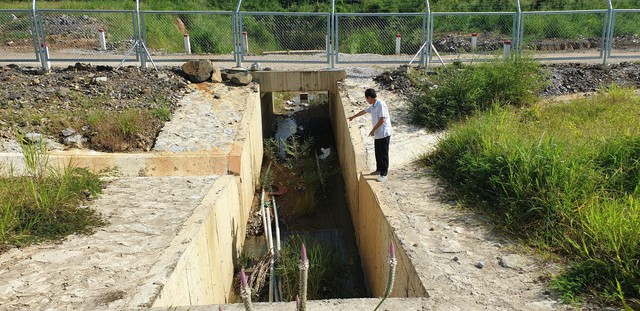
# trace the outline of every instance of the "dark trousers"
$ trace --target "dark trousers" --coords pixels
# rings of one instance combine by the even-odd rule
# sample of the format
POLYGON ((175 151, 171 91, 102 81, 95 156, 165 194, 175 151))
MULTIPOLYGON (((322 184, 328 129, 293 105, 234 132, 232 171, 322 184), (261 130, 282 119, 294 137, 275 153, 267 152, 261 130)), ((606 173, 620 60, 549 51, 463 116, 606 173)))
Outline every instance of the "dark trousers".
POLYGON ((390 136, 383 138, 374 140, 375 155, 376 161, 376 170, 380 172, 380 176, 386 176, 388 172, 389 162, 389 154, 390 136))

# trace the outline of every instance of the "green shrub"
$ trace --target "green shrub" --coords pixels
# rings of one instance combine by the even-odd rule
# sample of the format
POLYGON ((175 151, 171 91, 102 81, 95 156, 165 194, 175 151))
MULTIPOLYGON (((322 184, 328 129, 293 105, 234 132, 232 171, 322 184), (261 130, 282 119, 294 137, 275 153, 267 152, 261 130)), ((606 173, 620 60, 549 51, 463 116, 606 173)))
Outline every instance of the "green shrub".
POLYGON ((637 201, 640 195, 640 128, 636 125, 640 113, 640 98, 631 91, 613 86, 608 93, 602 91, 595 97, 562 104, 542 105, 527 108, 497 107, 453 127, 447 137, 438 143, 437 151, 424 157, 425 162, 433 167, 435 172, 454 187, 467 203, 492 215, 501 227, 548 249, 561 250, 573 264, 567 273, 552 283, 567 300, 574 300, 588 293, 597 293, 600 299, 620 301, 625 298, 633 305, 640 296, 640 205, 637 201))
POLYGON ((478 111, 485 111, 496 105, 503 106, 508 105, 523 106, 533 103, 544 86, 544 80, 537 63, 525 57, 515 57, 511 59, 497 59, 489 63, 464 66, 450 66, 439 70, 437 76, 425 80, 424 71, 416 71, 411 78, 421 91, 420 95, 414 97, 411 102, 410 109, 412 121, 416 124, 425 126, 431 129, 443 129, 449 124, 463 119, 478 111))

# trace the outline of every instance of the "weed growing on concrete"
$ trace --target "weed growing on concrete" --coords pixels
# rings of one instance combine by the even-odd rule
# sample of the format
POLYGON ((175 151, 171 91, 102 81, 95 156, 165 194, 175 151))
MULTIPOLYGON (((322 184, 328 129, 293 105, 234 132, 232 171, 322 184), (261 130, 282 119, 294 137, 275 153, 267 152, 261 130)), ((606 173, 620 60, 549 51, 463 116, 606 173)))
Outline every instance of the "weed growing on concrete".
POLYGON ((101 191, 103 183, 98 176, 84 169, 75 167, 69 163, 61 168, 53 167, 49 161, 49 156, 45 145, 41 142, 37 144, 23 144, 26 171, 24 176, 19 176, 14 172, 0 180, 0 237, 0 250, 5 247, 26 245, 33 242, 59 239, 74 233, 89 233, 93 228, 105 224, 94 210, 85 206, 81 206, 82 202, 92 198, 101 191))
POLYGON ((640 98, 630 90, 613 86, 608 91, 602 90, 596 96, 562 104, 534 106, 526 109, 496 108, 452 128, 447 138, 440 141, 435 152, 423 158, 439 175, 450 183, 471 204, 494 216, 504 229, 527 239, 545 249, 559 250, 572 262, 568 271, 551 283, 568 302, 595 293, 606 302, 624 302, 636 308, 640 307, 640 143, 640 130, 637 121, 640 116, 640 98))

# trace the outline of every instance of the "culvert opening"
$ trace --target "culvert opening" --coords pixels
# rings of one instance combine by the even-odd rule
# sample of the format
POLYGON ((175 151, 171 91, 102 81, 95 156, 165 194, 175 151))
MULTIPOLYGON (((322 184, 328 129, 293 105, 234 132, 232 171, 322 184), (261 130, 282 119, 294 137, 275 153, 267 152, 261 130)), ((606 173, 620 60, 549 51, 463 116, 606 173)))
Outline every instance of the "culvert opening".
MULTIPOLYGON (((247 228, 247 238, 244 249, 238 261, 237 270, 243 267, 248 277, 255 301, 294 301, 298 293, 300 254, 300 246, 304 241, 310 262, 308 289, 308 299, 353 298, 369 297, 365 283, 351 218, 345 195, 344 185, 329 114, 328 92, 281 92, 274 94, 272 136, 265 139, 263 163, 260 184, 247 228), (272 258, 274 270, 271 277, 272 258), (272 245, 274 250, 272 256, 270 250, 272 245), (268 238, 271 231, 272 243, 268 238)), ((236 285, 236 294, 240 288, 236 285)))

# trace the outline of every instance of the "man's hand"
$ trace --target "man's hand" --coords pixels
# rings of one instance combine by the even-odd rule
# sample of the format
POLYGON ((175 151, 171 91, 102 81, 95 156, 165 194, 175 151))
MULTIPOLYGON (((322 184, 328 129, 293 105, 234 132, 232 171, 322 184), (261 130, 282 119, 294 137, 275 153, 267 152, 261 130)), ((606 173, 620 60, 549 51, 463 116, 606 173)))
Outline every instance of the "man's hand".
POLYGON ((370 131, 369 136, 373 137, 375 134, 375 129, 374 129, 370 131))
POLYGON ((348 117, 348 120, 351 121, 353 120, 355 116, 350 116, 352 117, 348 117))

